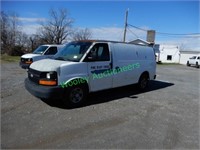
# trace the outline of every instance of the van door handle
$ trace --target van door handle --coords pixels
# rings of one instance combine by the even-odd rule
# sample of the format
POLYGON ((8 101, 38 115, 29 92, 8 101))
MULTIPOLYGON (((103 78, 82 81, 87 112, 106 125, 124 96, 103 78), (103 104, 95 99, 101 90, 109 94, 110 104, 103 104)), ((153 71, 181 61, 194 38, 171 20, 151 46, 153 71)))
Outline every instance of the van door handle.
POLYGON ((110 69, 114 68, 113 67, 113 63, 110 63, 110 69))
POLYGON ((114 68, 118 71, 116 72, 120 72, 120 67, 118 66, 114 68))

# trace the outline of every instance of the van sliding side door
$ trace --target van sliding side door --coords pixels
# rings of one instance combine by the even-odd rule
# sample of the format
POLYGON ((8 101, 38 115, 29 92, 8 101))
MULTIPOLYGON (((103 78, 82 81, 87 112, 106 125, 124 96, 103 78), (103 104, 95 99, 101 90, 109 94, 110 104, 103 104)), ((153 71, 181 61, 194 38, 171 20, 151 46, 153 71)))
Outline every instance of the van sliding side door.
POLYGON ((113 82, 112 87, 117 87, 129 85, 135 83, 137 83, 139 78, 139 74, 140 62, 138 61, 137 52, 131 44, 130 45, 122 44, 116 44, 112 45, 113 66, 113 74, 114 72, 113 78, 113 82))

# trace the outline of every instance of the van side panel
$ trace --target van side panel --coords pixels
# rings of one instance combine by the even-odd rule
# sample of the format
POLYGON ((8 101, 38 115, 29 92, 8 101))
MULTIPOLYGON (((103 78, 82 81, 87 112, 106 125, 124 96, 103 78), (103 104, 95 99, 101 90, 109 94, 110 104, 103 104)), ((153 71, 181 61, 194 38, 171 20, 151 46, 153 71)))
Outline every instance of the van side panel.
POLYGON ((136 52, 133 46, 129 44, 116 43, 112 43, 113 62, 113 69, 118 69, 119 67, 120 71, 119 70, 118 74, 117 74, 113 76, 113 87, 115 87, 127 85, 131 84, 137 81, 138 71, 138 70, 135 65, 138 63, 136 52))
POLYGON ((147 71, 149 74, 149 78, 150 80, 154 79, 154 75, 156 74, 156 65, 155 54, 153 48, 149 47, 142 46, 138 46, 138 61, 139 61, 141 65, 140 64, 140 68, 139 70, 141 75, 144 71, 147 71))
POLYGON ((153 49, 154 48, 147 48, 146 51, 146 61, 147 61, 146 65, 147 69, 149 72, 149 79, 152 80, 153 80, 156 74, 156 62, 155 53, 153 49))
POLYGON ((139 79, 141 74, 146 71, 149 72, 150 78, 151 79, 153 79, 155 72, 156 65, 154 52, 152 48, 144 46, 140 46, 131 44, 115 43, 113 43, 111 44, 113 56, 113 69, 120 68, 121 68, 121 72, 116 75, 113 76, 113 87, 117 87, 131 84, 138 83, 139 79))

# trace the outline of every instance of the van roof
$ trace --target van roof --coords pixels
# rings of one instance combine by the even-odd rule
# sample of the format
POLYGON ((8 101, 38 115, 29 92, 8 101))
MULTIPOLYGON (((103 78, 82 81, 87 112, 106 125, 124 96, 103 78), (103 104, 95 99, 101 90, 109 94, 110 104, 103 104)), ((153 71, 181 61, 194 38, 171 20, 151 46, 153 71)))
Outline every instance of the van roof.
POLYGON ((115 41, 107 40, 78 40, 77 43, 78 41, 83 42, 106 42, 119 43, 124 43, 128 44, 129 43, 119 41, 115 41))
POLYGON ((63 46, 63 44, 44 44, 41 46, 63 46))
POLYGON ((120 43, 134 45, 142 46, 146 46, 147 45, 134 44, 135 43, 126 42, 118 41, 104 40, 79 40, 74 42, 80 42, 78 41, 83 42, 105 42, 116 43, 120 43))

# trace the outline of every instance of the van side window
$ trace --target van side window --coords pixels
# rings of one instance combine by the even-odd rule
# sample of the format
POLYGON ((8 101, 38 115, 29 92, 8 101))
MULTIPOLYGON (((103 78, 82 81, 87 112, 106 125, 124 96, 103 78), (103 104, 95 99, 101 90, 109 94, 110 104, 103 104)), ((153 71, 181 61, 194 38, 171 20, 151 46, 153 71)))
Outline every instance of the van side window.
POLYGON ((99 43, 99 44, 94 45, 89 54, 87 58, 88 58, 87 61, 108 61, 110 60, 110 56, 109 51, 108 44, 99 43), (89 59, 91 56, 92 60, 89 59))
POLYGON ((55 55, 57 52, 57 47, 50 47, 45 53, 44 55, 55 55))

